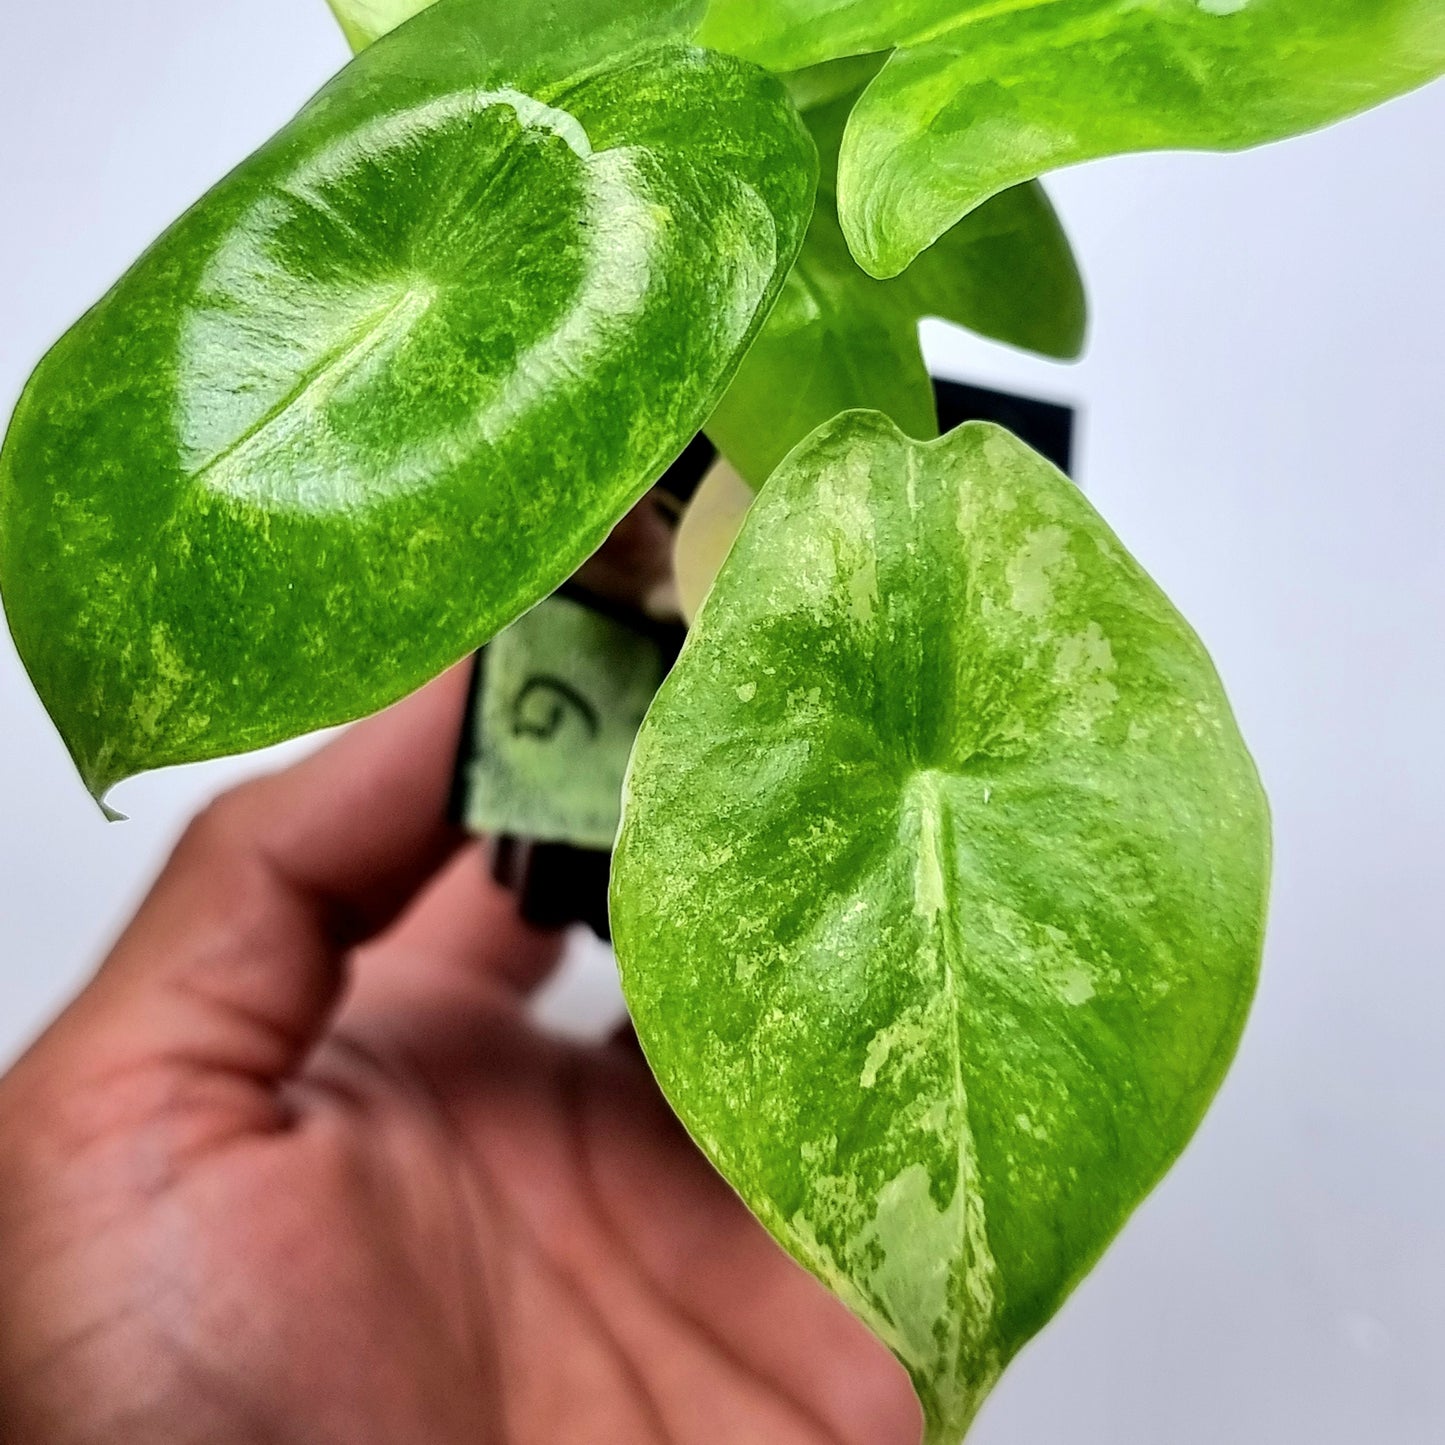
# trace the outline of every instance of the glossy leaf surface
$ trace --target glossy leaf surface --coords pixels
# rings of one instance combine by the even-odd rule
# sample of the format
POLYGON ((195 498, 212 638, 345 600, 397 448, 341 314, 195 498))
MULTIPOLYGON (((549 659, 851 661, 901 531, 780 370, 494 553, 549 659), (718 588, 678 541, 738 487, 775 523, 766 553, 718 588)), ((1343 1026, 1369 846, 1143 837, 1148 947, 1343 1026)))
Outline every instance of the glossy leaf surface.
POLYGON ((1106 155, 1166 148, 1232 150, 1315 129, 1423 84, 1445 70, 1445 9, 1438 0, 1159 0, 1123 5, 1107 0, 1051 0, 1002 3, 977 0, 715 0, 702 33, 706 42, 784 70, 866 51, 895 50, 852 116, 843 152, 840 183, 844 229, 861 265, 877 276, 893 275, 965 213, 999 190, 1058 167, 1106 155))
MULTIPOLYGON (((44 360, 22 397, 0 457, 0 585, 19 650, 93 791, 146 768, 250 748, 379 709, 474 648, 571 574, 705 421, 797 254, 814 195, 815 151, 781 85, 750 65, 654 37, 666 16, 659 6, 608 4, 604 24, 588 30, 575 10, 541 10, 525 36, 517 11, 448 0, 365 51, 280 134, 182 218, 44 360)), ((680 5, 667 23, 684 31, 696 15, 680 5)))
POLYGON ((912 443, 877 414, 851 413, 823 428, 793 453, 763 489, 638 737, 614 871, 612 925, 633 1020, 661 1085, 699 1143, 782 1243, 859 1312, 910 1369, 937 1445, 957 1440, 1007 1361, 1047 1319, 1191 1135, 1235 1048, 1258 970, 1267 882, 1267 807, 1214 670, 1197 638, 1066 478, 999 427, 969 423, 936 443, 912 443))
POLYGON ((870 277, 853 259, 838 222, 836 187, 837 161, 845 124, 863 85, 878 68, 878 57, 821 66, 791 79, 791 87, 817 144, 821 161, 818 201, 801 254, 767 322, 706 429, 712 439, 754 486, 762 483, 786 453, 816 427, 842 411, 864 407, 882 411, 911 436, 924 439, 938 435, 934 396, 917 335, 921 317, 938 317, 1007 343, 1057 358, 1074 358, 1083 344, 1085 295, 1069 242, 1042 188, 1033 183, 1006 190, 950 229, 900 276, 883 282, 870 277))

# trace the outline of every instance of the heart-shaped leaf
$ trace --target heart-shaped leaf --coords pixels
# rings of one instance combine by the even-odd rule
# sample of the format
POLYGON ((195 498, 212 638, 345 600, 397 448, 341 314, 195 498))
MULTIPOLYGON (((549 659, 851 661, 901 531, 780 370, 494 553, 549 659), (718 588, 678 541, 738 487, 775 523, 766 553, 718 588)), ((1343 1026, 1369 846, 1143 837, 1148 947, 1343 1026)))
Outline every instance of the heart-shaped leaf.
POLYGON ((552 16, 525 45, 484 5, 447 0, 366 51, 275 138, 182 218, 46 357, 24 392, 0 457, 0 584, 19 651, 96 795, 137 770, 254 747, 379 709, 474 648, 571 574, 710 414, 797 254, 813 200, 815 149, 781 85, 747 63, 653 37, 657 7, 634 7, 639 40, 621 50, 627 15, 613 3, 601 40, 552 16))
POLYGON ((1121 5, 1109 0, 1052 0, 999 4, 973 0, 844 0, 713 0, 703 40, 781 70, 876 49, 894 51, 857 106, 843 148, 840 185, 844 231, 862 266, 876 276, 894 275, 961 216, 1001 189, 1060 166, 1118 153, 1169 148, 1233 150, 1318 128, 1423 84, 1445 70, 1445 25, 1438 0, 1167 0, 1121 5))
POLYGON ((910 1369, 937 1445, 956 1441, 1010 1357, 1044 1323, 1190 1137, 1234 1050, 1256 978, 1266 902, 1267 807, 1214 670, 1200 642, 1069 481, 1001 428, 970 423, 934 443, 913 443, 877 414, 850 413, 814 433, 765 485, 636 744, 614 871, 612 925, 633 1020, 658 1080, 695 1138, 784 1246, 855 1308, 910 1369))
POLYGON ((790 87, 818 146, 820 159, 818 202, 799 258, 768 320, 707 427, 708 435, 750 482, 759 486, 787 452, 817 426, 842 411, 864 407, 882 411, 914 438, 932 438, 938 431, 932 387, 920 349, 917 324, 922 317, 938 317, 1010 344, 1058 358, 1077 356, 1086 326, 1084 291, 1069 243, 1042 188, 1032 182, 997 195, 946 233, 899 277, 880 282, 863 271, 851 255, 837 219, 836 168, 845 124, 863 86, 878 68, 879 57, 825 64, 790 78, 790 87))

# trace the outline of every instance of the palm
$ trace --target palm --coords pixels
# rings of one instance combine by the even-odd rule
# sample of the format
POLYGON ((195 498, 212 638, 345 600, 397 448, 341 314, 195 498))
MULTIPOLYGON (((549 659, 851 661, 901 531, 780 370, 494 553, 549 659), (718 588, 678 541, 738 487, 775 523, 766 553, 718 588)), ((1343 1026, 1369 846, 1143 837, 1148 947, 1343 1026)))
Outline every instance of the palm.
POLYGON ((203 1306, 186 1343, 207 1375, 237 1359, 238 1330, 254 1369, 247 1408, 275 1419, 311 1419, 324 1403, 338 1442, 504 1441, 511 1445, 685 1442, 815 1445, 917 1438, 893 1365, 818 1287, 779 1253, 680 1133, 634 1051, 622 1046, 584 1051, 544 1041, 493 1008, 452 1008, 442 1017, 413 1016, 370 1031, 359 1022, 338 1035, 297 1090, 297 1124, 280 1138, 238 1150, 199 1171, 183 1202, 203 1243, 192 1283, 203 1306))
MULTIPOLYGON (((836 1303, 780 1253, 683 1135, 629 1042, 583 1049, 542 1036, 530 1026, 521 997, 547 968, 552 945, 501 915, 470 854, 463 854, 401 922, 356 957, 343 1011, 279 1086, 248 1057, 224 1068, 171 1058, 162 1068, 114 1071, 92 1099, 84 1081, 51 1109, 42 1134, 79 1139, 79 1147, 14 1153, 18 1227, 0 1228, 0 1287, 29 1323, 23 1331, 0 1326, 0 1438, 46 1443, 96 1439, 368 1445, 650 1445, 904 1444, 917 1438, 917 1412, 898 1366, 836 1303)), ((50 1042, 0 1095, 0 1149, 44 1084, 50 1042)), ((238 1029, 259 1026, 281 1052, 294 1047, 277 1021, 229 996, 224 1003, 238 1029)), ((85 999, 57 1029, 61 1048, 84 1027, 85 999)))

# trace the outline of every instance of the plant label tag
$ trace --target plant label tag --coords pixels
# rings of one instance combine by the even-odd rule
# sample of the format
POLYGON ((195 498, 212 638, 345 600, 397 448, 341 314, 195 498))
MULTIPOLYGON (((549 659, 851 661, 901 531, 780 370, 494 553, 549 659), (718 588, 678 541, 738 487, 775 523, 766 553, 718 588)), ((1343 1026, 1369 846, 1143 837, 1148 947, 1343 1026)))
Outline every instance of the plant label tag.
POLYGON ((638 728, 664 676, 668 661, 656 639, 568 597, 554 594, 500 633, 481 655, 461 767, 458 811, 463 825, 475 833, 516 835, 540 841, 611 850, 619 826, 623 779, 638 728))

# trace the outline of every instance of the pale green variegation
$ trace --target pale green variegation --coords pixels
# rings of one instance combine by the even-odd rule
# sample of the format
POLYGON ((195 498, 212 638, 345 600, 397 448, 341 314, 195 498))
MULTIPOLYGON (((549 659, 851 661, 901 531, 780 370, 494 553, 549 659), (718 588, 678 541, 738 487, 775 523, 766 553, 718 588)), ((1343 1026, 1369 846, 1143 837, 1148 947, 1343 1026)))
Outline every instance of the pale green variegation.
POLYGON ((691 30, 696 11, 644 3, 539 8, 529 27, 520 7, 445 0, 360 56, 285 129, 178 222, 47 356, 24 391, 0 456, 0 586, 20 654, 93 792, 146 768, 251 748, 379 709, 481 643, 570 575, 704 422, 769 308, 798 250, 812 205, 815 150, 781 84, 748 64, 657 35, 691 30))
POLYGON ((818 201, 802 251, 777 303, 706 430, 748 481, 759 486, 787 452, 817 426, 844 410, 866 407, 882 411, 913 437, 930 438, 938 430, 931 382, 919 347, 918 322, 936 316, 1013 345, 1059 358, 1072 358, 1081 349, 1085 322, 1084 289, 1067 239, 1043 190, 1035 182, 1001 193, 951 229, 900 276, 883 282, 870 277, 853 259, 838 223, 836 188, 837 161, 845 123, 863 86, 877 70, 881 56, 817 66, 788 80, 821 155, 818 201))
POLYGON ((1197 639, 1076 488, 1000 428, 969 424, 937 443, 913 443, 875 413, 841 416, 801 445, 766 484, 643 728, 634 755, 614 873, 613 928, 628 999, 647 1058, 693 1136, 783 1244, 868 1320, 913 1374, 935 1445, 956 1442, 1008 1360, 1040 1328, 1189 1138, 1234 1051, 1256 976, 1266 900, 1267 807, 1212 665, 1197 639))
POLYGON ((705 41, 778 69, 792 69, 837 57, 881 50, 894 52, 856 107, 843 148, 840 184, 843 226, 855 255, 872 275, 892 276, 960 217, 1001 189, 1058 167, 1106 155, 1166 148, 1234 150, 1317 128, 1419 86, 1445 71, 1445 3, 1429 0, 1040 0, 713 0, 702 34, 705 41))
POLYGON ((336 17, 348 42, 354 51, 358 52, 405 21, 433 4, 436 0, 327 0, 327 4, 336 17))
MULTIPOLYGON (((507 58, 527 63, 551 57, 568 68, 584 70, 642 42, 694 37, 702 18, 707 0, 534 0, 514 0, 506 5, 487 0, 440 0, 456 22, 476 31, 486 54, 495 62, 507 58)), ((435 6, 439 0, 326 0, 353 49, 358 52, 418 14, 435 6)), ((448 44, 441 24, 429 31, 432 45, 448 44)))

